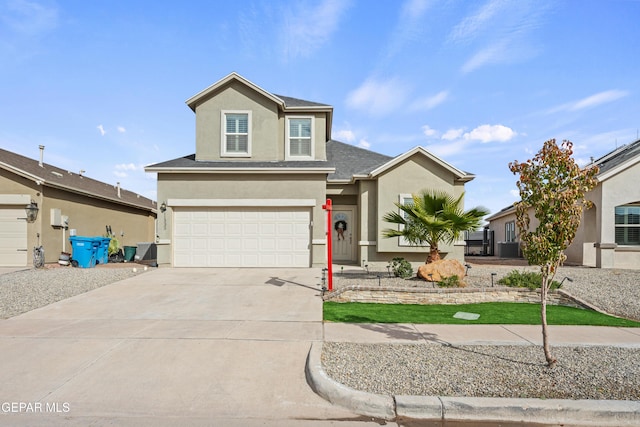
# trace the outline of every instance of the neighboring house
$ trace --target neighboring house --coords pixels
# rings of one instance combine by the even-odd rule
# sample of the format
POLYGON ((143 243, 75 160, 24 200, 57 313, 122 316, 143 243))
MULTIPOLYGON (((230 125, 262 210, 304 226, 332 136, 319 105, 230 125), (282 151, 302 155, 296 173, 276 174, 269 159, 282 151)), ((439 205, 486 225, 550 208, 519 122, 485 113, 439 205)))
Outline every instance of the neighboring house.
POLYGON ((154 201, 120 188, 119 184, 114 186, 42 162, 45 148, 40 146, 40 162, 0 148, 0 266, 32 266, 32 249, 40 243, 45 248, 45 262, 57 262, 62 251, 72 252, 68 237, 73 229, 80 236, 100 236, 105 234, 106 226, 110 225, 120 244, 134 246, 139 242, 154 242, 156 209, 154 201), (37 216, 33 222, 28 222, 25 208, 28 204, 37 209, 37 216))
MULTIPOLYGON (((158 262, 180 267, 305 267, 326 265, 327 216, 323 206, 328 198, 332 200, 333 208, 330 227, 335 262, 361 264, 386 263, 399 255, 413 261, 424 262, 427 250, 409 246, 397 238, 387 239, 381 237, 381 230, 393 226, 382 221, 383 213, 397 209, 393 202, 409 203, 411 194, 426 188, 445 190, 457 195, 464 191, 464 184, 475 177, 450 165, 419 146, 397 157, 390 157, 342 143, 331 139, 333 106, 272 94, 235 73, 231 73, 185 102, 196 114, 196 154, 145 167, 147 172, 156 172, 158 177, 158 262)), ((463 259, 464 243, 441 247, 445 256, 463 259)))
MULTIPOLYGON (((640 268, 640 186, 636 183, 640 182, 640 139, 615 150, 592 162, 599 168, 597 187, 585 196, 593 203, 593 207, 585 211, 574 241, 566 250, 567 263, 602 268, 627 268, 636 269, 640 268)), ((487 218, 490 229, 494 230, 495 240, 499 242, 497 254, 500 255, 501 242, 518 242, 515 222, 515 208, 509 207, 487 218)), ((534 220, 531 225, 535 227, 538 223, 534 220)))

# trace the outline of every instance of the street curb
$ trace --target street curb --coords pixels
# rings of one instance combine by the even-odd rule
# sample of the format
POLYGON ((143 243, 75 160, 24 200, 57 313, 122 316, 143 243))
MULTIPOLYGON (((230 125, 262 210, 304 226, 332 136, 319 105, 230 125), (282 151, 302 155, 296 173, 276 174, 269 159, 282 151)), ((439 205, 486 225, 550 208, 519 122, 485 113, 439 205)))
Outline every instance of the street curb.
POLYGON ((308 383, 317 394, 332 403, 352 410, 359 414, 387 420, 393 420, 399 417, 423 420, 523 422, 560 424, 607 427, 631 427, 640 425, 640 401, 536 399, 455 397, 421 396, 392 396, 371 394, 350 388, 330 378, 323 369, 321 364, 322 342, 313 342, 307 358, 305 373, 308 383))
POLYGON ((396 417, 394 400, 392 396, 378 395, 355 390, 333 380, 326 374, 322 367, 321 361, 322 343, 313 342, 311 346, 307 359, 305 369, 306 378, 308 383, 317 394, 332 403, 338 405, 348 408, 359 414, 387 420, 392 420, 396 417))

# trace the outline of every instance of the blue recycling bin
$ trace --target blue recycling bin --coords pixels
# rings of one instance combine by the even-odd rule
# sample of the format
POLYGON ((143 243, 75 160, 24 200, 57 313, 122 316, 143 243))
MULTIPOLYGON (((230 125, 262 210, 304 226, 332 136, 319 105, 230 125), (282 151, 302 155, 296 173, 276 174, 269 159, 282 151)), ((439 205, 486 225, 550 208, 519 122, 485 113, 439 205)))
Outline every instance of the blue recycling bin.
POLYGON ((85 268, 90 268, 95 267, 96 263, 97 248, 102 244, 93 237, 76 236, 72 236, 69 238, 72 248, 72 260, 76 262, 78 267, 85 268))
POLYGON ((104 264, 108 263, 108 249, 111 239, 112 238, 100 237, 95 237, 94 240, 100 243, 97 248, 96 255, 96 264, 104 264))

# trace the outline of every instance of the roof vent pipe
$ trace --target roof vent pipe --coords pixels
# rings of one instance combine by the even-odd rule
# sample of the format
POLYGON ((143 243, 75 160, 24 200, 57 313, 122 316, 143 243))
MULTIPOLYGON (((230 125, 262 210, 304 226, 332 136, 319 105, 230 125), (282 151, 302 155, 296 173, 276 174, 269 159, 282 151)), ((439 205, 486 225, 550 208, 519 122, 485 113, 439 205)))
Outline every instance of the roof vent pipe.
POLYGON ((120 182, 117 182, 117 187, 116 185, 117 193, 117 197, 120 198, 121 198, 121 193, 120 182))
POLYGON ((43 167, 43 160, 44 150, 45 146, 43 145, 39 145, 40 153, 39 167, 43 167))

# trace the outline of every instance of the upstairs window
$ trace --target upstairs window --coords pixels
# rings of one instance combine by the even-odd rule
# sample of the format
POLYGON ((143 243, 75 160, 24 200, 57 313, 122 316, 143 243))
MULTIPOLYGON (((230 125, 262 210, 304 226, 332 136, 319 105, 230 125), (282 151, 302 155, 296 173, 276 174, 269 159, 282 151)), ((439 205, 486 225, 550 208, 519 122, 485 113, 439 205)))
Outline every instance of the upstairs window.
MULTIPOLYGON (((399 194, 399 204, 406 206, 413 206, 414 202, 413 195, 411 194, 399 194)), ((408 240, 405 237, 399 236, 398 245, 401 246, 412 246, 408 240)), ((399 209, 399 214, 402 215, 405 220, 409 220, 410 216, 403 210, 399 209)), ((405 227, 402 224, 401 229, 405 227)))
POLYGON ((251 154, 251 111, 222 111, 222 138, 221 156, 226 157, 249 157, 251 154))
POLYGON ((615 207, 615 242, 619 245, 640 245, 640 205, 627 205, 615 207))
POLYGON ((286 146, 287 159, 313 159, 314 148, 313 129, 314 121, 312 117, 289 117, 287 125, 287 148, 286 146))

